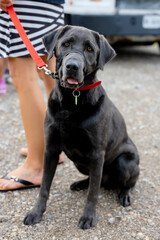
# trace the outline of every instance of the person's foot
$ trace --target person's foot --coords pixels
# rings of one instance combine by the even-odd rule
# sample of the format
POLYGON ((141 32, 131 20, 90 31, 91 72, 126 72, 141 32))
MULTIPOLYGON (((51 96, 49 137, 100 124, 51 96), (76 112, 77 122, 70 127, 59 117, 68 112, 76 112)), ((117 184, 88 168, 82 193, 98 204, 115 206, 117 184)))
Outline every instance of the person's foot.
POLYGON ((6 94, 6 84, 3 78, 0 78, 0 96, 2 94, 6 94))
MULTIPOLYGON (((20 150, 20 154, 23 156, 27 157, 28 149, 26 148, 21 148, 20 150)), ((61 153, 59 156, 59 164, 60 164, 64 162, 63 158, 63 154, 61 153)))
MULTIPOLYGON (((25 164, 23 164, 23 165, 12 171, 7 174, 7 177, 14 177, 25 180, 26 181, 32 182, 35 185, 39 185, 41 184, 43 171, 42 169, 33 169, 29 167, 25 164)), ((26 186, 21 183, 17 182, 1 178, 2 176, 0 178, 0 190, 9 190, 21 188, 22 188, 26 186)))

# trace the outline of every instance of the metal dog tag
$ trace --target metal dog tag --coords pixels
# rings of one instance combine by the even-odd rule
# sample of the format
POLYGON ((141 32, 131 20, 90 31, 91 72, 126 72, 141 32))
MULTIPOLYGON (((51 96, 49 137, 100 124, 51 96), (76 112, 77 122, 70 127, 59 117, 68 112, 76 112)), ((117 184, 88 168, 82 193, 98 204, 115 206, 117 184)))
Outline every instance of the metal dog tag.
POLYGON ((72 93, 75 98, 75 104, 76 106, 78 102, 78 98, 80 95, 80 91, 78 90, 74 90, 72 93))

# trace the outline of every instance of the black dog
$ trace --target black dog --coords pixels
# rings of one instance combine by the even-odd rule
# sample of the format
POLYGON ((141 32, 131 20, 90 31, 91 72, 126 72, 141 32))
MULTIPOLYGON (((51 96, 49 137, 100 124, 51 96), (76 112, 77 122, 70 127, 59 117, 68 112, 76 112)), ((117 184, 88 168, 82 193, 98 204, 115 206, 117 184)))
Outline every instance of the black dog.
POLYGON ((99 188, 101 186, 108 188, 116 188, 120 189, 119 198, 120 203, 123 207, 130 205, 130 200, 129 191, 136 183, 139 173, 139 157, 136 147, 128 136, 123 118, 117 109, 107 96, 102 86, 97 83, 96 73, 98 69, 103 69, 104 64, 114 57, 115 53, 104 37, 93 31, 80 27, 66 26, 44 37, 44 44, 49 54, 50 59, 54 53, 57 59, 57 66, 58 78, 56 86, 51 93, 48 104, 48 108, 45 123, 45 128, 46 144, 44 162, 44 170, 42 183, 40 193, 37 204, 27 215, 24 220, 24 224, 32 225, 40 221, 45 210, 50 188, 56 169, 61 151, 65 152, 68 158, 72 160, 79 171, 84 174, 90 177, 86 179, 72 184, 71 189, 77 191, 83 189, 88 188, 87 204, 79 221, 79 227, 84 229, 89 228, 95 225, 96 206, 99 188))

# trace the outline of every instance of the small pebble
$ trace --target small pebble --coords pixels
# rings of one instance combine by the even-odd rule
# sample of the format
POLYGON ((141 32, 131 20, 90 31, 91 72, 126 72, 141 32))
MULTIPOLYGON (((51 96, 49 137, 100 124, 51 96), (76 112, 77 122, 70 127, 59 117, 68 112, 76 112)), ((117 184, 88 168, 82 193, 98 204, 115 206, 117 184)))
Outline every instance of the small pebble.
POLYGON ((110 224, 113 224, 115 222, 115 218, 111 218, 108 220, 110 224))
POLYGON ((144 237, 143 233, 139 232, 138 234, 137 232, 137 237, 141 239, 144 239, 145 235, 144 237))

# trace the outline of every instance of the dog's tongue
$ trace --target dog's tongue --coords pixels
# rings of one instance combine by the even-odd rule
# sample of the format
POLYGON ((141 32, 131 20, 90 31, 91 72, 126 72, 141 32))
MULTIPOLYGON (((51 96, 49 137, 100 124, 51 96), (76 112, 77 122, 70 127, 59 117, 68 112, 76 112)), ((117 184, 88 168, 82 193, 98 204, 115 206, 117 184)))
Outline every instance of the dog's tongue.
POLYGON ((78 81, 77 80, 72 78, 68 78, 67 81, 70 85, 71 84, 78 85, 78 81))

